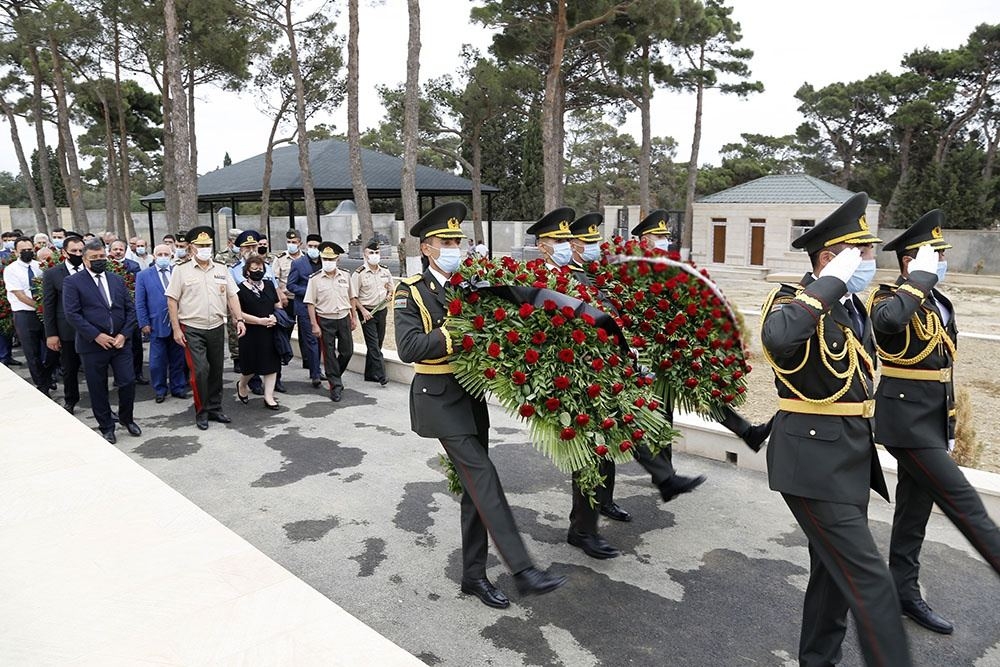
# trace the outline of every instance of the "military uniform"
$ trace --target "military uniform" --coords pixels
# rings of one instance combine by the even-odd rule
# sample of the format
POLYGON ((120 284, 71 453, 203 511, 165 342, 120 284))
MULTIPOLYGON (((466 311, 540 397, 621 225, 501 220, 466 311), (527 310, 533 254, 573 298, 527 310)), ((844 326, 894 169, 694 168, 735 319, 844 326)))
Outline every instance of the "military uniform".
MULTIPOLYGON (((874 445, 871 420, 874 408, 873 379, 876 361, 874 338, 870 321, 855 322, 850 310, 858 311, 859 299, 848 292, 844 280, 832 275, 816 278, 808 272, 797 285, 783 285, 770 295, 762 311, 761 337, 765 357, 774 370, 779 402, 767 454, 769 485, 781 494, 809 541, 810 577, 805 596, 799 653, 801 665, 829 665, 839 662, 848 608, 855 618, 863 655, 868 665, 911 665, 898 602, 888 570, 869 531, 867 512, 870 488, 889 499, 874 445)), ((813 253, 843 243, 866 245, 879 242, 869 231, 863 217, 868 197, 860 192, 792 244, 813 253)))
MULTIPOLYGON (((382 350, 386 332, 387 308, 382 307, 392 294, 393 286, 393 278, 388 268, 378 265, 374 270, 366 260, 351 276, 351 285, 353 294, 356 300, 355 305, 361 305, 372 314, 370 320, 364 321, 359 308, 358 313, 366 346, 366 357, 364 375, 365 380, 387 384, 387 379, 382 350)), ((374 242, 366 246, 366 250, 378 250, 378 244, 374 242)))
MULTIPOLYGON (((241 262, 237 239, 244 232, 236 228, 232 228, 227 231, 228 237, 228 246, 214 255, 213 261, 231 269, 241 262)), ((234 322, 227 320, 226 325, 226 333, 229 352, 235 372, 239 372, 240 368, 239 359, 239 338, 236 331, 234 322)))
MULTIPOLYGON (((331 399, 336 402, 340 401, 343 385, 342 376, 353 354, 353 341, 352 332, 356 324, 351 303, 352 295, 350 277, 341 269, 328 273, 322 269, 309 276, 303 301, 309 312, 311 323, 316 323, 320 330, 319 342, 325 366, 325 372, 330 388, 331 399)), ((344 252, 341 246, 331 242, 324 242, 319 245, 321 261, 335 260, 344 252)))
MULTIPOLYGON (((910 604, 922 604, 919 583, 919 556, 929 515, 935 502, 994 569, 1000 574, 1000 532, 987 513, 979 496, 947 452, 954 437, 954 387, 952 375, 957 347, 956 313, 950 301, 937 289, 938 275, 920 269, 899 277, 894 284, 881 285, 872 295, 869 306, 882 366, 881 379, 876 396, 875 437, 898 461, 898 477, 889 564, 905 614, 939 632, 950 633, 950 624, 924 623, 923 609, 909 610, 910 604)), ((942 236, 943 213, 936 209, 923 216, 906 231, 884 247, 896 251, 900 258, 927 244, 936 252, 950 248, 942 236)))

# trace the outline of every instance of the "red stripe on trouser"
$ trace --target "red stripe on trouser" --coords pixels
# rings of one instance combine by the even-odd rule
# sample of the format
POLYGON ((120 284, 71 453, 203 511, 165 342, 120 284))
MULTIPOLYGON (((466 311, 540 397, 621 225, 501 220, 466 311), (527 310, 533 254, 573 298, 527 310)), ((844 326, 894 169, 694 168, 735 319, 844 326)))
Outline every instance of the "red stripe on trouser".
POLYGON ((862 603, 858 590, 849 572, 841 560, 837 551, 826 538, 823 529, 811 511, 805 498, 799 498, 805 511, 824 543, 828 551, 834 558, 847 581, 859 610, 858 616, 861 616, 859 625, 863 625, 865 633, 869 635, 872 651, 881 666, 886 664, 879 647, 869 614, 862 603))
MULTIPOLYGON (((186 343, 184 346, 184 352, 189 371, 189 381, 192 391, 192 395, 196 414, 200 413, 203 405, 198 389, 195 370, 195 365, 189 347, 186 343)), ((185 327, 181 325, 182 332, 185 331, 185 327)))
POLYGON ((983 543, 975 527, 968 519, 967 515, 959 510, 957 506, 941 484, 930 471, 922 463, 915 455, 912 449, 906 449, 907 454, 913 461, 916 466, 921 470, 951 508, 955 514, 966 527, 968 531, 966 537, 972 541, 977 549, 990 563, 994 569, 1000 568, 1000 564, 986 555, 990 553, 989 547, 983 543))

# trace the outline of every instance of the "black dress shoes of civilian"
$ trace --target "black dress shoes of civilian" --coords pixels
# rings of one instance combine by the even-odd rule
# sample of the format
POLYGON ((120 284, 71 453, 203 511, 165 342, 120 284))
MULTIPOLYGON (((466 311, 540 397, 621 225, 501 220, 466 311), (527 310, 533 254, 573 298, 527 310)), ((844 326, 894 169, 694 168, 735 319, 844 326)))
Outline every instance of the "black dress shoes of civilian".
POLYGON ((566 581, 566 577, 559 575, 553 575, 546 571, 541 571, 534 567, 530 567, 515 574, 514 578, 517 589, 521 595, 541 595, 552 591, 562 586, 566 581))
POLYGON ((388 382, 387 378, 383 376, 378 381, 381 386, 385 386, 388 382))
POLYGON ((311 380, 312 386, 313 388, 317 388, 321 385, 322 381, 320 378, 312 378, 311 380))
POLYGON ((231 423, 232 419, 220 411, 215 412, 208 412, 207 415, 209 420, 225 424, 231 423))
POLYGON ((196 425, 198 429, 202 430, 206 430, 209 428, 208 419, 208 414, 204 412, 196 414, 196 425))
POLYGON ((181 399, 187 399, 189 398, 189 394, 185 391, 186 392, 182 392, 172 393, 171 395, 176 398, 181 399))
POLYGON ((64 402, 62 406, 70 415, 74 414, 75 408, 75 403, 64 402))
POLYGON ((126 429, 131 436, 135 437, 140 436, 142 432, 140 427, 134 422, 130 422, 132 423, 122 424, 126 429))
POLYGON ((111 444, 116 444, 117 441, 114 428, 109 430, 101 432, 104 439, 111 444))
POLYGON ((148 385, 150 384, 149 380, 145 377, 141 375, 137 375, 135 381, 137 385, 148 385))
POLYGON ((274 389, 275 392, 282 393, 287 393, 287 389, 281 380, 277 380, 274 389))
POLYGON ((600 513, 610 519, 622 522, 628 522, 632 521, 632 517, 630 513, 619 506, 615 502, 611 501, 600 506, 600 513))
POLYGON ((340 389, 335 388, 330 391, 330 397, 333 402, 340 402, 342 397, 342 393, 340 389))
POLYGON ((157 404, 162 403, 165 401, 166 395, 164 394, 157 394, 154 399, 157 404))
POLYGON ((700 475, 693 477, 681 475, 676 473, 658 486, 664 502, 668 502, 677 496, 691 491, 698 487, 707 479, 705 475, 700 475))
POLYGON ((923 599, 918 599, 910 601, 901 601, 901 606, 903 615, 910 618, 918 624, 934 632, 942 634, 952 634, 954 628, 953 624, 946 620, 931 609, 923 599))
POLYGON ((3 363, 9 367, 16 367, 23 366, 23 363, 16 359, 12 358, 7 361, 3 363))
POLYGON ((570 545, 581 549, 587 556, 597 559, 607 559, 614 558, 620 555, 620 551, 609 543, 601 536, 597 534, 588 534, 573 530, 569 530, 567 541, 570 545))
POLYGON ((497 589, 487 578, 469 581, 463 580, 461 584, 461 591, 466 594, 473 595, 479 598, 484 605, 491 607, 501 609, 507 608, 510 604, 509 600, 503 592, 497 589))

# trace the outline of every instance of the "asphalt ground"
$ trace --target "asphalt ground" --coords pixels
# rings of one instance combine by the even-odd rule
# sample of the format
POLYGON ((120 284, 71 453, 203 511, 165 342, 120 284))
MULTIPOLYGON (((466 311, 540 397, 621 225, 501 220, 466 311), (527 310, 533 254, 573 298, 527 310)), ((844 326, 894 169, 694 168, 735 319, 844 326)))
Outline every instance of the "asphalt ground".
MULTIPOLYGON (((566 586, 546 596, 519 597, 508 570, 492 555, 489 576, 513 600, 509 610, 496 611, 459 592, 460 564, 459 502, 448 490, 438 460, 440 444, 409 432, 408 386, 390 383, 386 388, 348 372, 342 402, 332 403, 323 389, 313 389, 297 359, 284 372, 289 394, 279 394, 282 412, 267 412, 256 395, 246 407, 235 400, 235 375, 227 372, 224 407, 234 423, 197 431, 190 402, 171 398, 157 406, 149 386, 138 387, 136 418, 144 433, 138 439, 119 432, 118 448, 339 605, 429 665, 795 665, 802 603, 808 572, 806 542, 779 495, 769 490, 765 476, 708 460, 678 455, 675 463, 682 473, 705 473, 709 479, 699 490, 663 505, 644 470, 634 464, 619 467, 615 499, 636 517, 631 524, 602 521, 602 533, 624 552, 618 559, 593 561, 565 542, 570 504, 569 481, 533 448, 523 424, 494 407, 491 451, 525 541, 537 564, 570 577, 566 586)), ((905 622, 917 665, 1000 665, 1000 582, 944 517, 933 515, 922 556, 926 600, 957 627, 947 638, 905 622)), ((886 553, 893 506, 873 497, 870 523, 882 553, 886 553)), ((844 665, 862 665, 852 628, 844 645, 844 665)), ((76 415, 93 427, 85 393, 76 415)))

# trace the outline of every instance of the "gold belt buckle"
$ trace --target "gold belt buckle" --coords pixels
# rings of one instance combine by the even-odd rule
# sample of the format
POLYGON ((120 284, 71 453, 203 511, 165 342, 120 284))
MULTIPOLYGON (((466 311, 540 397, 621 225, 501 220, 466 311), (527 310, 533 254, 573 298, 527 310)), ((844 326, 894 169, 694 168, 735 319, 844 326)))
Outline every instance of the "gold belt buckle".
POLYGON ((939 382, 944 383, 949 383, 952 378, 952 368, 950 367, 939 369, 940 378, 939 376, 939 382))
POLYGON ((875 399, 870 399, 862 402, 862 418, 873 418, 875 414, 875 399))

